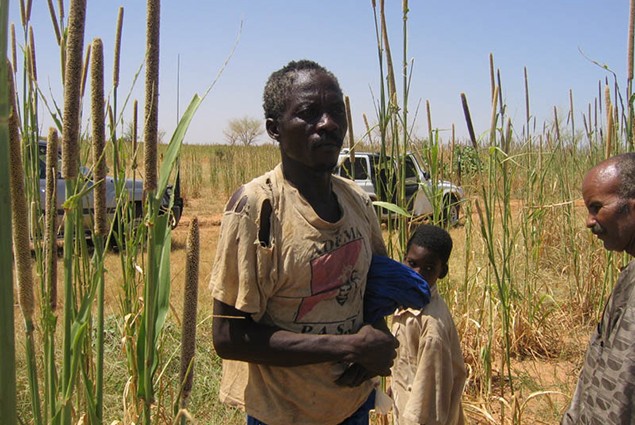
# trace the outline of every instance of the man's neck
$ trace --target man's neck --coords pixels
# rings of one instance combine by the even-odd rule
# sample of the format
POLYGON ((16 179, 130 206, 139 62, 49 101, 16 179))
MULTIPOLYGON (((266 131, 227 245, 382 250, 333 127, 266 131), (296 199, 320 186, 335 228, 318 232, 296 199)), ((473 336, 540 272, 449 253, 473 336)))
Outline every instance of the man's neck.
POLYGON ((304 166, 298 167, 291 161, 283 161, 282 166, 283 175, 286 181, 296 188, 303 198, 305 198, 319 217, 328 222, 335 222, 341 218, 341 210, 338 202, 331 185, 332 177, 332 173, 313 170, 304 166))
POLYGON ((329 171, 318 171, 299 164, 291 160, 282 160, 282 170, 284 178, 300 192, 304 198, 325 201, 332 197, 332 193, 331 183, 332 175, 329 171))

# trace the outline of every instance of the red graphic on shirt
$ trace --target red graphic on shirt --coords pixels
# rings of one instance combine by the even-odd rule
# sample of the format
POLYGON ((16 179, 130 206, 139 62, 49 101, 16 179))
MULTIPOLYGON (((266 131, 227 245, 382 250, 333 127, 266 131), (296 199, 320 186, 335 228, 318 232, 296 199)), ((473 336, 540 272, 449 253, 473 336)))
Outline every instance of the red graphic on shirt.
POLYGON ((316 305, 322 301, 335 298, 340 305, 344 304, 352 287, 351 283, 357 283, 357 274, 355 268, 362 245, 362 240, 358 239, 348 243, 338 248, 311 261, 312 278, 311 283, 311 296, 304 298, 299 307, 296 318, 296 322, 300 320, 313 310, 316 305))

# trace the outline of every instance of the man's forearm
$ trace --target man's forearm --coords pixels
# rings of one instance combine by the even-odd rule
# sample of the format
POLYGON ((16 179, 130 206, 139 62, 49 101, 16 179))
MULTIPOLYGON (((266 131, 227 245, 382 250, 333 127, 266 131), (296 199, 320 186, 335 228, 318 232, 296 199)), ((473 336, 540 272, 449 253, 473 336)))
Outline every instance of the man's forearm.
POLYGON ((387 330, 375 328, 369 325, 363 326, 356 334, 336 335, 329 334, 323 335, 295 333, 261 324, 252 320, 249 314, 240 311, 215 299, 213 331, 214 347, 221 358, 278 366, 295 366, 333 361, 341 361, 351 363, 359 363, 375 375, 389 375, 392 362, 396 354, 397 341, 387 330))
POLYGON ((250 316, 225 304, 215 301, 214 336, 214 345, 219 356, 228 359, 279 366, 295 366, 332 361, 352 361, 356 356, 356 348, 359 344, 354 341, 360 338, 353 335, 328 335, 300 334, 261 324, 253 321, 250 316))

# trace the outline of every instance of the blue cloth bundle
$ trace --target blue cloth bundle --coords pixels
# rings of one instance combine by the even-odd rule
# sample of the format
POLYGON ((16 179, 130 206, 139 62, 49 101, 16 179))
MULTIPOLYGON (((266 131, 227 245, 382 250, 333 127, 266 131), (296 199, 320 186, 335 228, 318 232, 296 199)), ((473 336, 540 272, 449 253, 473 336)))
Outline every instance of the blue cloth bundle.
POLYGON ((390 315, 398 308, 411 308, 420 309, 427 305, 430 299, 430 291, 428 283, 415 271, 407 266, 386 256, 373 255, 371 264, 368 274, 364 302, 364 319, 366 323, 373 323, 386 316, 390 315))

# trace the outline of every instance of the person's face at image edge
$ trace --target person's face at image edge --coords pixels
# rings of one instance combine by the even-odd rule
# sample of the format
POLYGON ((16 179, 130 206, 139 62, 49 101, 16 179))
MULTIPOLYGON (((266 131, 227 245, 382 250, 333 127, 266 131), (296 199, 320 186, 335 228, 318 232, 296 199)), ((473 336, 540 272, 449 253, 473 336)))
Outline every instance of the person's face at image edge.
POLYGON ((582 192, 587 212, 586 226, 601 240, 607 250, 620 252, 625 251, 632 255, 635 255, 635 200, 621 198, 618 193, 620 179, 614 164, 592 169, 585 177, 582 186, 582 192))

